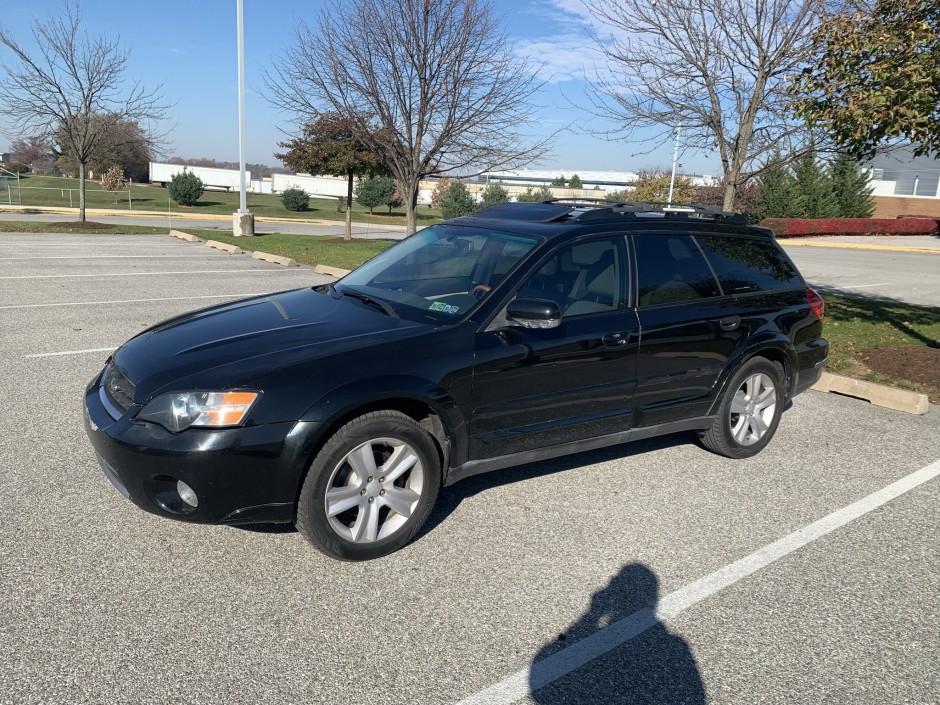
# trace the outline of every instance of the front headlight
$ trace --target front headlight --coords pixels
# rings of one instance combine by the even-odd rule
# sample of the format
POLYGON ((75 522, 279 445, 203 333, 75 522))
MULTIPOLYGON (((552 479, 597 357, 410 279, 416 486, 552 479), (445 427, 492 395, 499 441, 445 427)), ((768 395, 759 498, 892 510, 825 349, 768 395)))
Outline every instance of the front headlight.
POLYGON ((247 416, 252 406, 261 395, 257 392, 212 392, 170 393, 159 396, 146 405, 136 418, 157 423, 172 432, 180 432, 192 426, 201 427, 227 427, 240 425, 247 416))

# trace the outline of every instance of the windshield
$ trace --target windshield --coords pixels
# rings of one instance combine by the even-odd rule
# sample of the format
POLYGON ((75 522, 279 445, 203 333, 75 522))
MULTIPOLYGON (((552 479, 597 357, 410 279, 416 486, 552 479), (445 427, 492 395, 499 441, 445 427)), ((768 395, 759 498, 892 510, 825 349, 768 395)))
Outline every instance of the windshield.
POLYGON ((354 291, 391 303, 402 316, 413 320, 448 322, 469 312, 504 278, 509 274, 538 241, 534 238, 475 228, 433 225, 397 244, 345 277, 336 287, 338 291, 354 291))

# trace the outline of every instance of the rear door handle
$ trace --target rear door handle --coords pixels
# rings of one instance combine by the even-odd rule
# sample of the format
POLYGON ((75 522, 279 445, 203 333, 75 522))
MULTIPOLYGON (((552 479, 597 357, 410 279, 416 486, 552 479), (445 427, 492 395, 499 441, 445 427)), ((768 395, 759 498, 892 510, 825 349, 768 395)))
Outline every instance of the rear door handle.
POLYGON ((737 329, 741 322, 741 317, 736 315, 720 319, 719 324, 721 329, 725 331, 732 331, 737 329))
POLYGON ((626 345, 629 341, 630 337, 630 333, 612 333, 603 336, 602 341, 605 346, 612 347, 616 347, 626 345))

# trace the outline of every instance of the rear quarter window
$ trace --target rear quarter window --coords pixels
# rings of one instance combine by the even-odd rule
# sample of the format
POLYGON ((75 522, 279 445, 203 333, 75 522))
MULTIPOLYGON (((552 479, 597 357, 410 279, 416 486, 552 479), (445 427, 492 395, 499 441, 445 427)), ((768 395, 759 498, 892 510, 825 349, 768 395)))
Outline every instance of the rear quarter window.
POLYGON ((773 242, 759 239, 715 236, 695 236, 713 269, 721 285, 725 295, 729 295, 799 287, 803 285, 800 275, 792 264, 773 242))

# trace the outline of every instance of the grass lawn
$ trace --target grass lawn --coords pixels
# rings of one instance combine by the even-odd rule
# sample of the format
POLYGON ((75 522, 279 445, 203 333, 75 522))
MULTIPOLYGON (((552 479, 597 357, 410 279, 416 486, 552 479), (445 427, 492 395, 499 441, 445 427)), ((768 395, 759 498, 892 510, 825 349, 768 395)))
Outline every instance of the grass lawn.
POLYGON ((31 221, 6 221, 0 220, 0 233, 6 232, 25 233, 113 234, 133 235, 142 234, 167 234, 167 227, 158 227, 127 225, 117 225, 107 228, 81 226, 76 223, 74 227, 63 215, 63 222, 69 222, 68 227, 54 223, 31 221))
POLYGON ((235 237, 231 235, 220 234, 217 230, 186 229, 181 230, 201 238, 233 244, 245 250, 258 250, 295 259, 298 263, 311 265, 322 264, 345 269, 353 269, 393 245, 396 241, 356 239, 346 242, 330 237, 289 234, 260 234, 253 237, 235 237))
POLYGON ((873 372, 855 358, 863 350, 912 346, 940 348, 940 308, 918 306, 884 300, 826 295, 826 311, 823 335, 830 341, 830 360, 827 370, 833 373, 927 393, 933 403, 940 403, 940 387, 919 384, 873 372))
MULTIPOLYGON (((238 192, 206 191, 194 207, 181 207, 171 200, 167 189, 157 186, 133 184, 130 188, 131 204, 126 191, 116 193, 101 191, 99 183, 88 180, 86 184, 86 208, 156 211, 163 213, 186 214, 212 213, 230 215, 239 208, 239 196, 238 192)), ((15 181, 10 181, 0 191, 0 204, 11 202, 25 206, 78 207, 78 179, 25 174, 21 176, 19 189, 15 181)), ((337 212, 335 199, 311 199, 309 210, 300 212, 290 211, 283 207, 279 195, 247 193, 247 206, 256 216, 282 217, 304 219, 345 220, 345 213, 337 212)), ((399 209, 390 215, 381 213, 369 214, 367 209, 354 202, 352 209, 353 222, 377 224, 405 224, 404 210, 399 209)), ((442 219, 439 210, 419 205, 417 213, 418 226, 427 225, 442 219)))

